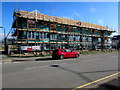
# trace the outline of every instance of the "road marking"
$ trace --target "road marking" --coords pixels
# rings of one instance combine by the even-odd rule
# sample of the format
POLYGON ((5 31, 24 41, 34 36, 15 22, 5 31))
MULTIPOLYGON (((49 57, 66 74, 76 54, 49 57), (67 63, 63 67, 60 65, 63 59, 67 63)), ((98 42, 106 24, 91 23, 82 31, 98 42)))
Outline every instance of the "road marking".
MULTIPOLYGON (((37 68, 41 68, 48 67, 51 65, 46 65, 46 66, 34 67, 26 68, 23 70, 29 70, 37 68)), ((62 63, 60 64, 55 64, 58 65, 64 65, 68 63, 62 63)))
POLYGON ((12 62, 15 63, 25 63, 23 62, 12 62))
POLYGON ((87 86, 95 83, 109 78, 114 76, 120 74, 120 72, 113 74, 100 79, 94 81, 83 85, 77 87, 72 89, 72 90, 76 90, 87 86))
POLYGON ((34 69, 38 67, 32 67, 30 68, 25 68, 24 70, 34 69))
POLYGON ((48 67, 48 65, 44 66, 37 67, 40 68, 48 67))

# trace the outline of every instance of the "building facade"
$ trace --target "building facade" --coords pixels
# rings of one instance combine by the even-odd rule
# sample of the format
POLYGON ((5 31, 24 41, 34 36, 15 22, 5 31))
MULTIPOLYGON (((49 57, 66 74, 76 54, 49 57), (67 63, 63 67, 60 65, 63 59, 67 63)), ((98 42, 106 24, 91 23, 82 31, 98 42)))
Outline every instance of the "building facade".
POLYGON ((16 37, 16 39, 11 47, 11 51, 15 51, 17 50, 17 53, 22 52, 30 52, 37 51, 39 52, 44 51, 49 52, 55 49, 60 48, 66 48, 76 50, 96 50, 99 45, 101 48, 102 49, 106 49, 109 44, 110 36, 113 31, 112 31, 105 27, 98 25, 90 23, 73 20, 69 19, 52 16, 47 15, 43 14, 36 10, 32 11, 34 12, 29 12, 20 10, 19 11, 15 11, 13 17, 14 15, 14 21, 12 27, 12 36, 15 37, 16 37), (15 48, 16 48, 18 49, 14 49, 15 48))
POLYGON ((114 37, 113 35, 112 42, 112 48, 119 49, 120 49, 120 35, 115 35, 114 37))

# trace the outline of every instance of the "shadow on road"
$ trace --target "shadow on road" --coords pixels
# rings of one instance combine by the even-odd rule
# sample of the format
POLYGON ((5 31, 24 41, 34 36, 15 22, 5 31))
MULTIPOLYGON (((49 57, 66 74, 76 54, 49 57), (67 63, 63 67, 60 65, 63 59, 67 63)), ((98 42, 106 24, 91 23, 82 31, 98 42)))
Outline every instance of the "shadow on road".
MULTIPOLYGON (((49 58, 39 58, 34 61, 45 61, 56 60, 56 61, 61 59, 49 58)), ((66 58, 64 59, 63 60, 71 59, 72 60, 74 58, 66 58)))
POLYGON ((83 73, 79 73, 75 71, 62 67, 59 65, 51 65, 51 67, 55 67, 69 72, 73 73, 80 77, 81 77, 88 82, 89 82, 93 81, 91 80, 87 77, 83 75, 81 74, 83 73))
MULTIPOLYGON (((116 79, 114 79, 105 83, 98 86, 97 89, 102 90, 120 90, 119 82, 120 78, 116 79), (112 83, 111 84, 111 82, 112 82, 112 83)), ((92 89, 88 89, 91 90, 96 90, 96 88, 90 88, 92 89)))
POLYGON ((34 61, 46 61, 53 60, 57 60, 59 59, 47 58, 39 58, 34 61))
MULTIPOLYGON (((104 71, 78 72, 68 69, 56 64, 51 65, 51 67, 55 67, 76 74, 79 77, 86 81, 88 84, 89 82, 93 82, 93 80, 89 79, 87 76, 84 75, 82 75, 86 73, 112 72, 112 71, 118 71, 118 70, 104 70, 104 71)), ((109 85, 109 84, 103 84, 99 86, 98 88, 104 88, 104 90, 120 90, 120 88, 116 86, 113 85, 109 85)), ((90 90, 92 90, 91 88, 90 90)), ((96 83, 97 83, 97 82, 96 83)), ((100 89, 101 90, 101 89, 100 89)), ((102 90, 103 90, 103 89, 102 90)))

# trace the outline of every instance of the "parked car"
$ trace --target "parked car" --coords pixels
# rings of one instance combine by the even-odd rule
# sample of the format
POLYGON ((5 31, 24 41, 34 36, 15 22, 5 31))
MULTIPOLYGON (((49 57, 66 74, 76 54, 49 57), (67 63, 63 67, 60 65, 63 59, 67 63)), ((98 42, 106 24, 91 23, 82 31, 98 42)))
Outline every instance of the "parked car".
POLYGON ((67 49, 58 49, 54 50, 52 54, 52 58, 58 58, 63 59, 64 58, 73 57, 77 58, 81 55, 79 54, 81 53, 77 52, 67 49))

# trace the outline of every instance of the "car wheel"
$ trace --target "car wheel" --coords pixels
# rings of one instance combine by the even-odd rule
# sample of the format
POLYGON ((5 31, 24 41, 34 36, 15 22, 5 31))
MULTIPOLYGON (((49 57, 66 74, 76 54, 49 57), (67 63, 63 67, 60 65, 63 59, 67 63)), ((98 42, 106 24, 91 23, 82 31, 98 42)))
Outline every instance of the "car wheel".
POLYGON ((76 53, 75 58, 78 58, 80 56, 77 54, 76 53))
POLYGON ((64 55, 60 55, 60 59, 63 59, 64 57, 64 55))

